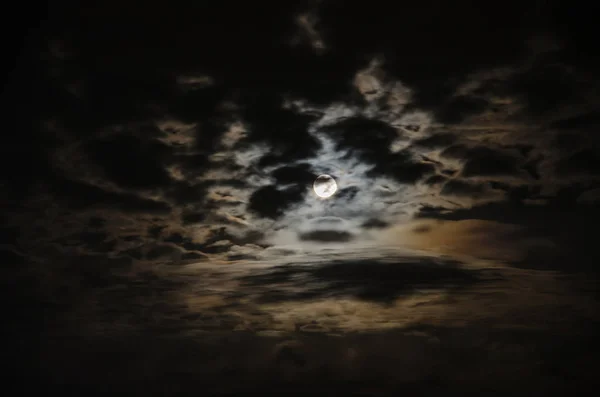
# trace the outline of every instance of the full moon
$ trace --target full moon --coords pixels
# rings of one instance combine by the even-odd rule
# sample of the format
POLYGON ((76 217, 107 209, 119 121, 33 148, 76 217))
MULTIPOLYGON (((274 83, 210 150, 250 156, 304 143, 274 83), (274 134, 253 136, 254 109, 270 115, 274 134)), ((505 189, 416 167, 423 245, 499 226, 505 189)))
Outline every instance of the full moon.
POLYGON ((318 197, 327 198, 332 196, 337 190, 337 184, 334 178, 328 175, 324 174, 317 177, 313 185, 313 188, 318 197))

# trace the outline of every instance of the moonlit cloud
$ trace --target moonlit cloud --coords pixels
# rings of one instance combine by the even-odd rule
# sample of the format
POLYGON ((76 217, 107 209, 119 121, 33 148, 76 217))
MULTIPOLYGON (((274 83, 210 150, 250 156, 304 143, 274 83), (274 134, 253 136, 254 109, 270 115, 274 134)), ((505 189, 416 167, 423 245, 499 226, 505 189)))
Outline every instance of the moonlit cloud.
POLYGON ((28 37, 7 81, 6 134, 2 143, 0 197, 5 209, 0 227, 0 294, 8 347, 4 352, 22 391, 37 384, 49 391, 96 391, 209 395, 275 392, 382 395, 496 392, 500 395, 569 393, 596 381, 597 296, 598 253, 594 231, 600 219, 599 70, 593 20, 595 13, 575 11, 557 2, 509 3, 493 8, 459 2, 424 1, 405 5, 398 15, 383 1, 355 2, 319 1, 268 4, 215 2, 180 8, 151 5, 113 8, 108 4, 50 16, 28 37), (327 199, 316 196, 312 185, 320 174, 332 175, 338 187, 327 199))

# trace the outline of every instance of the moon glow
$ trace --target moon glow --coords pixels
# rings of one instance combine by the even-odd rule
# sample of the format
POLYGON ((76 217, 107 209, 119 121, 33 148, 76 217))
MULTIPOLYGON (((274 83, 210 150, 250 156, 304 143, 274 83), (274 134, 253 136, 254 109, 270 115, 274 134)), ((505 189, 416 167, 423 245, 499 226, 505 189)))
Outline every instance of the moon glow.
POLYGON ((314 190, 317 195, 322 198, 327 198, 332 196, 337 190, 337 184, 334 178, 325 174, 323 174, 318 176, 314 182, 313 187, 314 190))

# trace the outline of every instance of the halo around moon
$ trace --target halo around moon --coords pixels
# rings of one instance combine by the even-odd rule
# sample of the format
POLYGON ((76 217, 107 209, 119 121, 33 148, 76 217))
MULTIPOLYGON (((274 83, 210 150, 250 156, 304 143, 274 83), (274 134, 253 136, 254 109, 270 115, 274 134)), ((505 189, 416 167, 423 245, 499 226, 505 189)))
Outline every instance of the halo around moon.
POLYGON ((323 198, 327 198, 332 196, 337 190, 337 184, 334 178, 326 174, 322 174, 317 177, 313 185, 313 189, 317 196, 323 198))

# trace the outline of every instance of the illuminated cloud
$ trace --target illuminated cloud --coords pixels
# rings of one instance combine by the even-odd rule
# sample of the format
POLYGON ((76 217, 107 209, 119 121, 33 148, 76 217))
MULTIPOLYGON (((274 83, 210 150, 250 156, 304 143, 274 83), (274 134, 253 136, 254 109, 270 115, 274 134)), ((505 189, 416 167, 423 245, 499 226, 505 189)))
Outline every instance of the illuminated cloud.
POLYGON ((26 384, 37 384, 36 372, 57 386, 77 379, 113 391, 130 381, 149 393, 180 388, 205 393, 234 391, 243 384, 253 390, 282 379, 300 393, 319 379, 373 394, 388 384, 396 391, 496 390, 501 394, 524 378, 523 395, 558 390, 557 383, 595 377, 593 360, 586 355, 596 335, 598 250, 594 229, 600 220, 598 208, 600 166, 598 61, 593 57, 597 37, 556 2, 479 7, 465 3, 424 1, 406 5, 400 13, 390 12, 388 3, 376 0, 366 4, 323 0, 299 4, 210 3, 179 9, 156 5, 82 8, 74 19, 49 20, 38 40, 28 41, 7 83, 6 136, 2 144, 0 194, 5 211, 1 224, 2 300, 13 368, 27 368, 26 384), (311 186, 320 173, 333 176, 339 189, 328 199, 317 198, 311 186), (29 368, 42 357, 43 368, 29 368))

